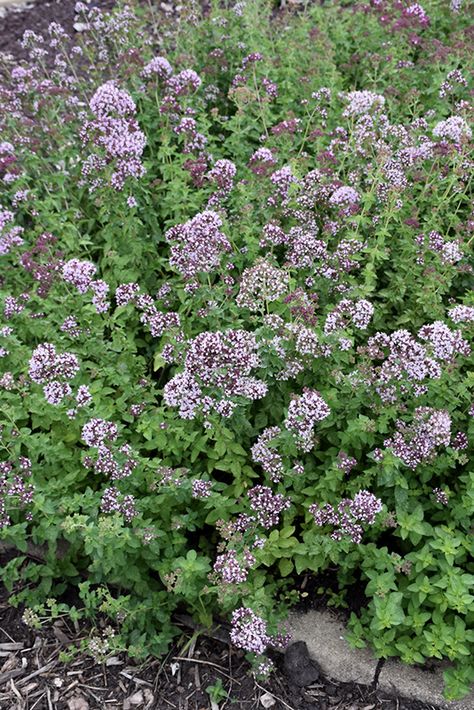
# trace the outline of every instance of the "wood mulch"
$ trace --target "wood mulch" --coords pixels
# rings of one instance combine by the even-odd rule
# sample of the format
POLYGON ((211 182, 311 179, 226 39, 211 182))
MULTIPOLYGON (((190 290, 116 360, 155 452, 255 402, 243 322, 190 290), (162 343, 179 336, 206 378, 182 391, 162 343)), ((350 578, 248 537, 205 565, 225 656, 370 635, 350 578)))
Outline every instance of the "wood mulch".
POLYGON ((102 630, 85 623, 74 626, 68 619, 60 619, 35 631, 24 623, 22 610, 10 606, 6 589, 0 585, 0 710, 157 710, 261 710, 266 707, 275 710, 436 710, 429 706, 408 699, 388 697, 373 687, 350 683, 341 683, 321 675, 318 680, 303 688, 294 685, 285 668, 283 654, 275 654, 273 658, 277 669, 266 682, 259 682, 253 676, 243 653, 224 641, 226 633, 215 634, 212 639, 205 633, 196 633, 187 617, 178 617, 175 624, 183 630, 166 656, 159 659, 151 657, 140 664, 122 653, 108 658, 104 663, 97 663, 87 652, 70 650, 79 649, 81 641, 102 630), (212 695, 205 690, 220 683, 224 691, 219 699, 212 701, 212 695), (71 657, 67 662, 62 658, 65 652, 71 657))

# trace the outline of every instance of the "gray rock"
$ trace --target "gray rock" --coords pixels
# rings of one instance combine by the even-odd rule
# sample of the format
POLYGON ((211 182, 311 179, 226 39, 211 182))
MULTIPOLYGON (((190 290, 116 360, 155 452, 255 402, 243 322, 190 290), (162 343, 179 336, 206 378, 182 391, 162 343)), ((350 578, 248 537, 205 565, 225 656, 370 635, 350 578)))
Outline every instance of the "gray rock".
POLYGON ((301 687, 307 686, 316 681, 320 675, 320 668, 317 662, 310 658, 307 646, 304 641, 297 641, 289 646, 286 650, 284 658, 284 670, 291 684, 301 687))

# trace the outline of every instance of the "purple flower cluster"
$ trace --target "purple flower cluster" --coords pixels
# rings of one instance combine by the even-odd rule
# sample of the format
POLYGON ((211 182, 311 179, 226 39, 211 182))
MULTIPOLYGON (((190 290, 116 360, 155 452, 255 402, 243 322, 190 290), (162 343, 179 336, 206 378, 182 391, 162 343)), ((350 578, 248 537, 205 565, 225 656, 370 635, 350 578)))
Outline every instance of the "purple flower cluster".
POLYGON ((425 27, 429 26, 430 22, 429 17, 423 7, 418 3, 414 3, 403 9, 402 15, 411 19, 415 18, 421 27, 425 27))
POLYGON ((118 306, 124 306, 132 303, 141 313, 139 321, 148 327, 153 337, 160 337, 166 332, 170 332, 180 327, 180 321, 179 314, 172 312, 165 312, 161 311, 155 306, 153 298, 147 294, 140 293, 140 288, 138 284, 134 283, 120 284, 116 289, 115 296, 116 302, 118 306))
POLYGON ((259 436, 256 442, 251 449, 252 460, 261 465, 263 470, 267 473, 271 481, 276 483, 280 481, 283 475, 284 471, 283 461, 281 456, 275 447, 271 445, 272 441, 278 438, 281 433, 281 429, 277 426, 273 426, 265 429, 259 436))
POLYGON ((249 499, 251 508, 256 514, 257 522, 265 528, 273 527, 279 523, 279 517, 282 512, 290 508, 291 504, 290 500, 281 494, 274 494, 270 488, 262 485, 258 485, 248 490, 247 495, 249 499))
POLYGON ((113 480, 119 480, 127 477, 131 474, 138 464, 134 457, 130 446, 126 444, 119 447, 113 445, 118 436, 117 426, 112 422, 96 418, 92 418, 83 426, 81 434, 82 439, 89 447, 97 449, 96 460, 89 456, 84 459, 84 465, 93 468, 95 473, 108 475, 113 480))
MULTIPOLYGON (((10 461, 4 461, 0 462, 0 531, 11 524, 11 519, 7 509, 12 508, 17 508, 24 509, 32 503, 35 490, 33 484, 29 482, 32 473, 31 468, 31 462, 28 458, 21 456, 15 464, 10 461)), ((27 519, 32 518, 28 512, 27 519)))
POLYGON ((338 455, 337 467, 344 472, 347 476, 351 471, 357 464, 357 460, 354 458, 347 455, 344 451, 340 451, 338 455))
POLYGON ((138 514, 135 498, 131 495, 123 495, 114 487, 109 487, 104 490, 100 505, 101 512, 108 514, 113 513, 118 513, 122 515, 127 523, 131 522, 138 514))
POLYGON ((29 364, 29 376, 34 382, 44 385, 43 390, 46 398, 49 403, 55 405, 59 405, 65 397, 69 396, 73 393, 68 381, 73 379, 79 371, 80 367, 78 359, 73 353, 57 353, 55 346, 49 343, 45 343, 38 346, 33 352, 29 364))
POLYGON ((217 556, 216 560, 213 567, 214 572, 218 574, 222 582, 229 585, 243 583, 247 580, 248 574, 248 569, 252 567, 255 563, 255 558, 246 548, 243 553, 239 556, 235 550, 231 549, 224 553, 217 556))
POLYGON ((450 309, 448 313, 448 317, 456 324, 463 323, 467 323, 474 322, 474 306, 470 306, 462 304, 460 304, 450 309))
POLYGON ((100 313, 107 311, 110 305, 106 298, 109 288, 107 284, 102 280, 94 280, 93 277, 96 273, 96 269, 95 265, 87 261, 81 261, 77 259, 72 259, 64 263, 62 270, 62 276, 65 282, 72 284, 77 289, 79 293, 84 294, 90 290, 93 294, 92 298, 92 302, 97 312, 100 313))
MULTIPOLYGON (((23 231, 23 227, 10 227, 10 223, 14 220, 14 213, 9 210, 3 209, 1 204, 0 206, 0 255, 6 255, 15 247, 22 245, 24 240, 19 236, 23 231)), ((1 164, 1 148, 2 144, 0 144, 0 166, 1 164)))
POLYGON ((170 77, 167 82, 166 88, 169 93, 177 97, 193 93, 198 90, 202 83, 202 81, 198 74, 193 69, 186 69, 170 77))
POLYGON ((118 435, 118 430, 116 425, 112 422, 97 418, 93 418, 86 423, 82 428, 81 437, 86 444, 91 447, 97 448, 106 441, 112 442, 116 440, 118 435))
MULTIPOLYGON (((134 117, 136 110, 135 102, 127 92, 117 87, 114 81, 109 81, 97 89, 90 102, 90 108, 95 117, 92 121, 85 121, 82 127, 81 135, 84 143, 90 143, 103 151, 101 155, 92 155, 93 163, 85 163, 83 170, 83 176, 88 177, 90 172, 94 167, 94 161, 97 157, 99 161, 95 167, 101 167, 101 160, 113 164, 113 171, 110 178, 110 184, 114 189, 119 190, 123 189, 127 177, 138 178, 144 175, 145 170, 141 161, 141 157, 146 144, 146 138, 134 117)), ((95 189, 100 184, 100 178, 91 183, 91 189, 95 189)))
POLYGON ((10 320, 13 316, 21 314, 24 310, 26 306, 26 302, 30 299, 28 294, 21 294, 19 298, 16 298, 12 296, 5 296, 4 303, 4 315, 5 319, 10 320))
POLYGON ((274 187, 274 194, 268 201, 270 206, 275 206, 280 202, 286 200, 289 194, 290 187, 298 182, 292 171, 290 166, 284 166, 270 175, 270 180, 274 187))
POLYGON ((433 355, 439 360, 452 361, 455 355, 460 354, 467 357, 471 351, 469 343, 462 337, 461 330, 451 331, 447 325, 441 321, 436 321, 433 323, 422 327, 418 333, 419 338, 429 343, 431 347, 433 355))
POLYGON ((263 147, 256 150, 251 157, 248 164, 252 172, 256 175, 266 175, 273 170, 276 163, 276 160, 271 150, 267 148, 263 147))
POLYGON ((360 202, 360 195, 353 187, 343 186, 336 189, 329 198, 329 204, 340 208, 342 214, 345 215, 353 214, 360 202))
POLYGON ((217 160, 212 168, 212 169, 207 172, 206 176, 208 180, 216 185, 217 189, 209 199, 208 203, 208 207, 218 206, 220 202, 226 199, 232 190, 236 173, 236 166, 232 161, 225 159, 217 160))
POLYGON ((347 105, 342 115, 345 117, 352 116, 358 116, 369 113, 372 109, 376 111, 382 109, 385 103, 385 99, 383 96, 367 90, 361 91, 352 91, 343 96, 343 97, 347 103, 347 105))
POLYGON ((342 299, 326 318, 324 327, 324 331, 326 335, 338 330, 343 330, 351 323, 356 329, 365 330, 369 325, 374 312, 374 307, 370 302, 364 299, 357 301, 352 301, 348 299, 342 299))
POLYGON ((279 268, 274 266, 267 259, 259 258, 252 267, 245 269, 241 278, 240 289, 236 299, 236 302, 239 307, 246 307, 253 311, 263 309, 265 303, 275 301, 288 291, 289 276, 287 272, 279 268))
POLYGON ((392 437, 385 440, 384 445, 389 448, 406 465, 414 471, 420 464, 431 461, 438 446, 449 446, 451 439, 451 418, 448 412, 444 410, 439 410, 429 407, 418 407, 414 412, 412 424, 408 425, 400 420, 396 422, 396 431, 392 437))
POLYGON ((440 488, 436 487, 432 489, 433 493, 437 502, 443 506, 447 506, 449 503, 449 499, 447 493, 440 488))
POLYGON ((196 479, 192 481, 192 497, 201 499, 210 497, 212 489, 212 482, 210 481, 200 479, 196 479))
POLYGON ((313 515, 316 526, 332 525, 336 528, 331 535, 332 539, 339 541, 346 537, 356 544, 361 543, 364 530, 363 525, 373 525, 377 515, 382 509, 382 502, 373 494, 366 490, 361 490, 351 499, 344 499, 335 507, 329 504, 322 506, 313 503, 309 508, 309 512, 313 515))
POLYGON ((204 211, 183 224, 177 225, 168 230, 165 235, 166 240, 172 243, 169 264, 175 268, 187 279, 194 279, 199 273, 209 273, 217 269, 220 265, 221 257, 224 252, 230 252, 232 248, 226 236, 220 230, 223 221, 215 211, 204 211))
POLYGON ((288 407, 288 413, 284 423, 285 428, 293 434, 299 448, 306 452, 312 451, 314 444, 314 427, 316 423, 328 417, 330 413, 330 409, 319 393, 306 387, 302 394, 293 398, 288 407))
POLYGON ((193 419, 199 411, 207 415, 212 409, 222 416, 227 417, 231 415, 235 407, 234 397, 242 397, 253 400, 262 398, 268 392, 264 382, 250 375, 251 371, 260 365, 255 335, 242 330, 230 330, 222 332, 203 332, 188 343, 183 372, 176 374, 164 387, 164 400, 168 406, 179 407, 180 416, 186 419, 193 419))
POLYGON ((141 73, 142 77, 148 79, 155 76, 161 80, 165 80, 169 78, 173 71, 170 63, 165 57, 157 56, 152 59, 151 61, 146 64, 141 73))
POLYGON ((372 383, 383 401, 396 401, 396 383, 403 383, 405 387, 410 383, 420 383, 426 379, 437 379, 441 376, 442 370, 437 360, 430 356, 426 348, 422 345, 406 330, 397 330, 390 334, 380 332, 369 339, 365 350, 371 359, 384 361, 372 370, 371 377, 372 383))
POLYGON ((431 253, 439 257, 442 263, 454 265, 461 261, 464 256, 459 243, 457 240, 452 241, 446 240, 442 235, 435 231, 431 231, 426 238, 423 234, 418 235, 415 239, 418 249, 417 263, 422 264, 425 262, 425 254, 423 250, 427 250, 427 253, 431 253))
POLYGON ((459 116, 451 116, 448 119, 438 122, 433 129, 433 134, 435 137, 449 140, 458 143, 472 139, 472 130, 464 119, 459 116))
POLYGON ((232 618, 232 629, 230 635, 231 640, 234 645, 248 652, 254 653, 258 655, 264 653, 270 641, 270 636, 268 635, 266 622, 249 608, 242 607, 233 611, 232 618))

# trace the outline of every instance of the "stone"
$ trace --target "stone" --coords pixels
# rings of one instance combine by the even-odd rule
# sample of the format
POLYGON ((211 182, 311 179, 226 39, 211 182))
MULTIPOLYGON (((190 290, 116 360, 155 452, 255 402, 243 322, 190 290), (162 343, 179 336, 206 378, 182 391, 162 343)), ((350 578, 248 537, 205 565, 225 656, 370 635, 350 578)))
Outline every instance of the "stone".
POLYGON ((307 686, 314 682, 319 678, 320 672, 320 668, 317 662, 310 658, 307 646, 305 642, 300 640, 292 644, 286 649, 284 657, 284 670, 291 684, 301 687, 307 686))

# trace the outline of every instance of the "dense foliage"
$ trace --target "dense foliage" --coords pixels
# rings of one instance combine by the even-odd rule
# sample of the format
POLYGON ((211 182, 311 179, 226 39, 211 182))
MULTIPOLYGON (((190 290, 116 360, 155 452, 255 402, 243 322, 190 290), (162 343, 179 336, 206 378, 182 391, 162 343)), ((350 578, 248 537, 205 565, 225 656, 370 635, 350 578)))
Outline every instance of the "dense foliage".
POLYGON ((258 673, 269 671, 266 648, 285 644, 284 609, 297 599, 295 575, 335 570, 339 604, 353 583, 363 584, 368 601, 359 616, 351 615, 350 638, 357 646, 368 642, 379 657, 397 656, 409 664, 442 657, 453 662, 445 677, 447 697, 461 696, 472 682, 473 608, 470 528, 473 504, 474 386, 472 343, 474 330, 472 173, 472 14, 458 1, 372 0, 371 4, 311 3, 302 12, 278 12, 261 0, 247 0, 202 16, 198 6, 185 2, 180 17, 120 5, 110 17, 79 2, 77 43, 73 45, 60 26, 51 24, 48 37, 25 33, 30 63, 5 63, 0 93, 0 228, 1 370, 0 539, 19 550, 1 572, 15 602, 27 604, 26 620, 37 624, 47 613, 110 617, 116 636, 93 640, 96 653, 122 643, 132 654, 163 653, 174 635, 173 613, 184 608, 202 623, 231 618, 233 643, 254 655, 258 673))

